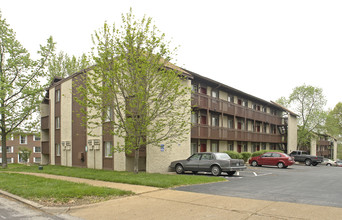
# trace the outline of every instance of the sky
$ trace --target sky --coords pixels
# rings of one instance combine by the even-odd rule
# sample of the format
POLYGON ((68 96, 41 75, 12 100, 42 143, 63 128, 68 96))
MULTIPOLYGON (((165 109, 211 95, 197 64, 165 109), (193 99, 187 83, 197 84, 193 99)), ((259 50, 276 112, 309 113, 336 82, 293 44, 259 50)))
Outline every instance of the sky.
POLYGON ((81 0, 0 0, 0 8, 2 16, 16 33, 18 41, 35 56, 40 44, 45 44, 47 38, 51 35, 56 43, 57 51, 63 51, 71 55, 79 56, 83 53, 89 53, 93 45, 91 37, 95 30, 100 29, 106 20, 109 24, 120 25, 122 13, 128 13, 131 6, 137 18, 141 18, 145 15, 152 18, 154 23, 161 32, 165 33, 167 39, 172 42, 171 47, 179 47, 177 54, 173 62, 179 66, 227 85, 267 101, 274 101, 283 96, 288 98, 294 88, 298 86, 307 85, 322 88, 327 101, 326 109, 332 109, 338 102, 342 102, 341 84, 342 76, 342 0, 252 0, 226 1, 176 0, 171 1, 153 0, 81 0))

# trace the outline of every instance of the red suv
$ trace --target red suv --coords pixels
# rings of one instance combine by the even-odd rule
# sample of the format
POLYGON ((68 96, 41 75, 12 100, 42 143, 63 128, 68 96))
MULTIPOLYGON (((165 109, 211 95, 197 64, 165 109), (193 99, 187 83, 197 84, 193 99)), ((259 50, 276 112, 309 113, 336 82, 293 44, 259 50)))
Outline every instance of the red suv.
POLYGON ((265 165, 276 166, 279 168, 286 168, 289 166, 293 165, 295 162, 293 158, 288 155, 284 153, 278 152, 267 152, 269 153, 265 153, 259 156, 253 157, 250 159, 249 160, 249 164, 252 166, 258 166, 265 165))

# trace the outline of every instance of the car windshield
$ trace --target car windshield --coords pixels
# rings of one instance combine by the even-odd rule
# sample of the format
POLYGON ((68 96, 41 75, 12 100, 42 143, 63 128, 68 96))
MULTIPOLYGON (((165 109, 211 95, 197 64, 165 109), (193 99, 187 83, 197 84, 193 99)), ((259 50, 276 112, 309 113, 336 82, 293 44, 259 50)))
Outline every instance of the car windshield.
POLYGON ((225 153, 215 153, 215 156, 217 160, 227 160, 231 159, 229 155, 225 153))

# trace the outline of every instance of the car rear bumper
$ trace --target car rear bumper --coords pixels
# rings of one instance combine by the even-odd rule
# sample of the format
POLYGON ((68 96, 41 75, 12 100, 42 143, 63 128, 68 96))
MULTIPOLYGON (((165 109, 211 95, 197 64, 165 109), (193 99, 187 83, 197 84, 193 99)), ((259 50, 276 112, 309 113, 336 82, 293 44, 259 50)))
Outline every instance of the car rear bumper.
POLYGON ((244 166, 239 166, 237 167, 222 167, 222 171, 224 172, 231 171, 242 171, 246 169, 248 167, 244 166))

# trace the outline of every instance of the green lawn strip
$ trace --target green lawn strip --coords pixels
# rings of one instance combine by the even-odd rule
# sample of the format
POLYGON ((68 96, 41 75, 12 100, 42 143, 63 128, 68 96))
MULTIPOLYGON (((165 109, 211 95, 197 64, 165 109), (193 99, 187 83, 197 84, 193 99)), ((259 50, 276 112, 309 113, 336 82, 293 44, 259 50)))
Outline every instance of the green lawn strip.
POLYGON ((39 170, 37 165, 28 166, 17 164, 10 164, 7 169, 0 169, 0 171, 17 171, 41 173, 45 173, 66 176, 106 181, 113 182, 124 183, 157 187, 163 188, 167 188, 184 185, 188 185, 208 183, 224 181, 226 180, 222 177, 205 176, 195 175, 180 175, 160 174, 141 172, 135 174, 131 172, 125 172, 102 170, 98 170, 86 168, 82 168, 59 166, 48 165, 43 167, 43 170, 39 170))
POLYGON ((81 183, 75 183, 66 181, 50 179, 28 175, 21 174, 15 173, 10 173, 0 172, 0 189, 19 196, 30 200, 37 201, 51 201, 55 203, 67 203, 71 200, 77 199, 81 199, 86 197, 90 197, 103 199, 115 197, 117 196, 132 195, 133 193, 129 191, 125 191, 117 189, 108 188, 104 187, 96 187, 81 183))

